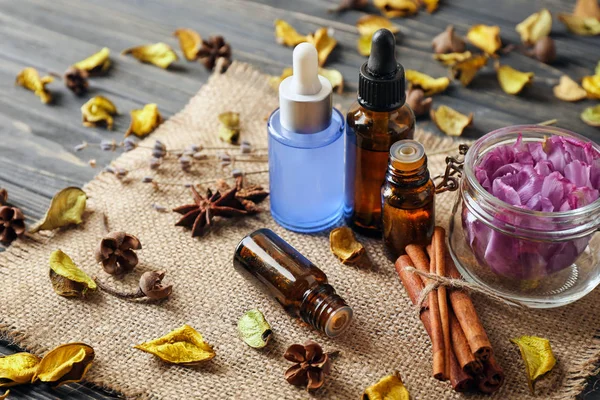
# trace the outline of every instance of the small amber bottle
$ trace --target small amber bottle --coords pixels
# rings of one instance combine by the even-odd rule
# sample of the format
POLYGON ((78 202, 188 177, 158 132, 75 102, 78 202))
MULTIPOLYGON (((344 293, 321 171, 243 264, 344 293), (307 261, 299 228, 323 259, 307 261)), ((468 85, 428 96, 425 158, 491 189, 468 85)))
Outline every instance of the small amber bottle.
POLYGON ((346 119, 346 170, 345 203, 344 211, 347 224, 360 233, 375 236, 381 235, 381 203, 380 190, 385 178, 390 147, 399 140, 414 138, 415 118, 409 106, 405 104, 405 81, 404 68, 395 60, 395 40, 393 34, 384 28, 373 34, 371 55, 366 63, 361 67, 359 75, 358 100, 348 111, 346 119))
POLYGON ((394 260, 404 253, 405 247, 410 244, 416 244, 425 245, 430 242, 435 226, 434 202, 435 194, 435 187, 427 167, 427 158, 423 147, 419 142, 412 140, 403 140, 393 144, 390 150, 389 163, 385 181, 381 188, 381 198, 383 214, 383 219, 384 242, 389 256, 394 260))
POLYGON ((237 246, 234 256, 234 266, 236 270, 258 286, 264 292, 274 297, 284 308, 290 314, 301 319, 315 328, 330 337, 335 337, 341 334, 349 325, 352 319, 353 311, 328 283, 326 275, 316 266, 271 230, 267 229, 259 229, 243 238, 237 246))

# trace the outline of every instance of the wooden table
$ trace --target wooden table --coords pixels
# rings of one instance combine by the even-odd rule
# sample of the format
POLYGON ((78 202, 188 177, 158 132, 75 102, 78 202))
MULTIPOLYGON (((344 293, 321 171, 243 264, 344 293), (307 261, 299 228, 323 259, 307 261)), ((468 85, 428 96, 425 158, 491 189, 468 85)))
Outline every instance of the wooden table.
MULTIPOLYGON (((291 49, 275 43, 272 23, 277 17, 287 20, 300 32, 306 34, 324 26, 334 28, 338 44, 326 66, 340 70, 347 80, 346 95, 335 100, 345 106, 353 100, 357 79, 357 69, 366 60, 356 52, 355 44, 358 37, 354 24, 365 13, 353 11, 338 15, 326 12, 336 4, 331 0, 218 0, 155 0, 133 1, 105 0, 0 0, 0 186, 8 189, 10 202, 22 209, 30 223, 42 216, 53 194, 66 186, 84 184, 119 154, 92 148, 77 154, 72 147, 82 142, 98 143, 103 139, 121 139, 129 123, 128 110, 156 102, 165 118, 179 111, 210 75, 201 64, 180 60, 174 68, 166 71, 119 54, 121 50, 138 45, 162 41, 178 49, 177 41, 171 34, 176 28, 191 27, 202 35, 221 34, 231 43, 234 59, 251 63, 268 73, 277 75, 291 63, 291 49), (54 105, 43 105, 33 93, 13 85, 15 77, 23 67, 33 66, 43 73, 62 73, 68 66, 106 46, 110 48, 113 67, 108 76, 91 80, 90 95, 75 97, 59 80, 49 86, 55 98, 54 105), (112 99, 122 114, 116 120, 114 131, 86 128, 81 125, 80 107, 91 95, 105 95, 112 99), (87 165, 91 158, 99 164, 96 170, 87 165)), ((455 83, 443 94, 435 97, 434 105, 447 104, 464 113, 474 112, 474 126, 464 133, 469 137, 477 137, 494 129, 513 124, 534 123, 557 118, 557 125, 576 131, 596 141, 600 141, 600 130, 585 125, 578 117, 583 108, 593 104, 589 101, 573 104, 560 101, 552 95, 552 88, 564 72, 577 80, 592 73, 600 55, 598 38, 574 37, 555 19, 552 36, 556 39, 558 58, 552 65, 542 64, 515 51, 501 60, 520 70, 536 72, 535 83, 520 96, 511 96, 501 92, 492 67, 482 71, 468 89, 455 83)), ((446 76, 446 69, 431 59, 431 39, 449 24, 454 24, 461 35, 472 25, 480 23, 501 26, 503 43, 519 43, 519 38, 514 28, 517 23, 544 6, 554 13, 571 11, 573 1, 557 0, 510 0, 491 2, 472 0, 445 1, 433 16, 422 12, 416 17, 394 21, 401 27, 397 53, 403 66, 437 76, 446 76)), ((70 385, 54 392, 40 385, 13 388, 11 398, 64 398, 83 399, 113 398, 108 393, 92 389, 89 385, 70 385)), ((587 400, 600 398, 599 382, 592 382, 581 397, 587 400)), ((0 341, 0 354, 18 350, 0 341)), ((418 121, 422 127, 438 132, 429 120, 418 121)), ((377 13, 377 9, 371 8, 367 12, 377 13)))

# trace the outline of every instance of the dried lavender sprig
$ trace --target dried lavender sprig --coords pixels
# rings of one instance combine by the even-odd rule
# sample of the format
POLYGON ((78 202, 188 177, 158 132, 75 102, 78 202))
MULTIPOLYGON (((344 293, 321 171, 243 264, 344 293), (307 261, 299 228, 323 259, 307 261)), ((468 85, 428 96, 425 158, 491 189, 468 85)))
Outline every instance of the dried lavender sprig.
MULTIPOLYGON (((206 184, 213 183, 219 180, 223 180, 236 179, 233 175, 228 177, 209 180, 205 181, 197 182, 193 184, 189 183, 183 183, 167 181, 157 181, 155 180, 152 182, 158 185, 179 186, 188 187, 195 185, 202 185, 206 184)), ((264 170, 254 171, 248 172, 244 172, 242 175, 244 176, 260 174, 268 172, 268 168, 264 170)))

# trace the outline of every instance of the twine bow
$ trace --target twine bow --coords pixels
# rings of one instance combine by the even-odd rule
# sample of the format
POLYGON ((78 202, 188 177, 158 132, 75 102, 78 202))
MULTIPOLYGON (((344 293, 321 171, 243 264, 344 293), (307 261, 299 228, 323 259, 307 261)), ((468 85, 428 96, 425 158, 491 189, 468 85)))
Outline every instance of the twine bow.
POLYGON ((416 305, 420 311, 430 292, 442 286, 454 289, 464 290, 470 292, 481 294, 495 301, 506 305, 519 307, 520 308, 526 308, 525 304, 519 301, 511 299, 505 296, 500 295, 476 283, 469 283, 461 279, 451 278, 418 270, 412 266, 408 266, 404 268, 408 272, 416 274, 429 280, 427 284, 421 292, 416 304, 416 305))

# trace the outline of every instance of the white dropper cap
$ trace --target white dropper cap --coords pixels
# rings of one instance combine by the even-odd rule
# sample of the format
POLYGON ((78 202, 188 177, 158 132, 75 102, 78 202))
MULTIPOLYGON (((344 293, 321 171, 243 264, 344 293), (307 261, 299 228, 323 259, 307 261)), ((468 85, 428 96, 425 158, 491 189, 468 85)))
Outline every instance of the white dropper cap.
POLYGON ((331 124, 332 104, 332 86, 328 80, 318 74, 318 54, 315 47, 308 43, 301 43, 294 48, 293 55, 293 75, 283 80, 279 86, 280 108, 280 122, 283 128, 289 131, 297 133, 315 133, 324 130, 331 124))

